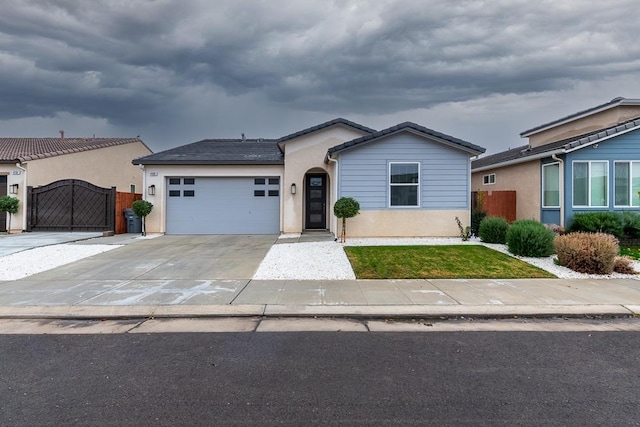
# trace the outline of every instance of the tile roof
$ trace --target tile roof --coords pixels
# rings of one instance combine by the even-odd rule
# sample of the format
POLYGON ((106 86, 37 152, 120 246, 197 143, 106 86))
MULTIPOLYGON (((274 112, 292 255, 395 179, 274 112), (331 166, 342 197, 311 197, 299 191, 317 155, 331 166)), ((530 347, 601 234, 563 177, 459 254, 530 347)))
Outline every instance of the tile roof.
POLYGON ((622 105, 633 105, 640 106, 640 99, 630 99, 621 97, 617 97, 606 103, 574 113, 556 120, 540 125, 520 133, 520 137, 526 137, 539 132, 540 131, 553 127, 562 123, 571 121, 575 119, 593 114, 597 112, 602 111, 622 105))
POLYGON ((207 139, 153 154, 133 160, 134 164, 152 165, 173 164, 189 164, 193 165, 214 164, 284 164, 284 159, 275 139, 207 139))
POLYGON ((488 156, 472 161, 471 169, 474 170, 491 166, 499 166, 505 163, 518 163, 528 161, 542 156, 569 152, 574 151, 621 134, 640 128, 640 118, 635 118, 617 125, 604 129, 573 137, 536 147, 531 147, 525 145, 488 156))
POLYGON ((63 138, 12 138, 0 137, 0 162, 22 162, 84 151, 92 150, 126 144, 139 142, 145 144, 138 138, 71 138, 67 137, 63 138))
POLYGON ((337 118, 330 121, 287 135, 280 138, 277 141, 281 143, 295 138, 307 134, 312 133, 325 128, 339 124, 345 125, 368 133, 372 133, 376 132, 375 130, 364 126, 354 122, 341 118, 337 118))
POLYGON ((333 147, 328 150, 328 153, 331 154, 362 144, 387 135, 399 132, 404 130, 411 129, 420 133, 440 139, 467 151, 471 151, 475 154, 480 154, 485 152, 485 148, 473 144, 462 140, 433 130, 416 124, 411 122, 405 122, 386 129, 355 139, 333 147))

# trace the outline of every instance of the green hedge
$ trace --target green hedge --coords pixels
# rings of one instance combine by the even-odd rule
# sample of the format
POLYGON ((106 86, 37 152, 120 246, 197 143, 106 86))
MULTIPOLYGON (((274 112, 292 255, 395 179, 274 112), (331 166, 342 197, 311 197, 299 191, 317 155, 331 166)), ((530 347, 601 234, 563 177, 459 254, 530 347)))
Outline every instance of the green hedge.
POLYGON ((555 234, 538 221, 532 220, 520 220, 512 223, 507 232, 506 241, 509 252, 519 256, 536 257, 544 257, 549 256, 554 253, 554 242, 555 234))

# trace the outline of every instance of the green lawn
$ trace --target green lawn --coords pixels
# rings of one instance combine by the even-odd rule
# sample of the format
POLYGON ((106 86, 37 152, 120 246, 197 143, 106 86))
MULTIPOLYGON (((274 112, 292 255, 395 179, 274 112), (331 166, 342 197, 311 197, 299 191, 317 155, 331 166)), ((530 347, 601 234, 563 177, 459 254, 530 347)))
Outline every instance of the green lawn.
POLYGON ((640 248, 636 247, 621 247, 620 250, 620 255, 627 256, 637 260, 640 260, 640 248))
POLYGON ((543 270, 505 254, 493 250, 481 245, 446 245, 444 246, 374 246, 348 247, 344 248, 358 279, 443 279, 464 278, 469 279, 476 278, 499 279, 522 278, 551 278, 555 276, 543 270))

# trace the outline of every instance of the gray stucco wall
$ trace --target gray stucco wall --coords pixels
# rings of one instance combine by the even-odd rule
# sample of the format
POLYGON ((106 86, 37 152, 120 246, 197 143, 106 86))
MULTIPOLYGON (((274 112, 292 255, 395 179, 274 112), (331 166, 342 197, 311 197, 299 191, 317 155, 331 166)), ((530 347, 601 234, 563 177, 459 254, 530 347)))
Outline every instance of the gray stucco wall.
POLYGON ((359 201, 362 210, 402 209, 404 208, 389 208, 389 180, 388 176, 389 162, 419 162, 421 183, 420 188, 420 208, 432 210, 443 209, 469 209, 470 188, 470 158, 467 152, 416 135, 408 132, 404 132, 361 145, 339 154, 339 197, 352 197, 359 201))

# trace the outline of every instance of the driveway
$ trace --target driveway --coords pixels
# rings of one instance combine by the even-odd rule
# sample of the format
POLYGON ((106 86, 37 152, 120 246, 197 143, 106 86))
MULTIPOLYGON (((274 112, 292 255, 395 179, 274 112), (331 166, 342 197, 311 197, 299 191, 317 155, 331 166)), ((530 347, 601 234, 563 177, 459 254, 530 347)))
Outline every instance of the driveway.
MULTIPOLYGON (((125 246, 19 280, 0 283, 0 305, 100 305, 229 304, 251 279, 264 257, 278 237, 269 235, 224 235, 182 236, 165 235, 156 238, 131 240, 125 246)), ((103 243, 103 238, 72 243, 77 245, 103 243)))

